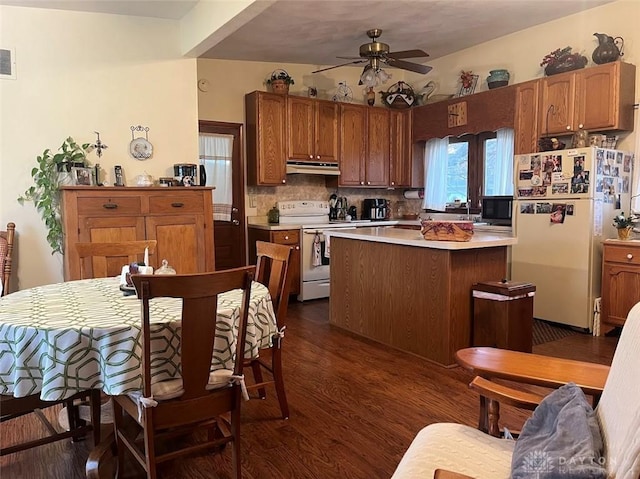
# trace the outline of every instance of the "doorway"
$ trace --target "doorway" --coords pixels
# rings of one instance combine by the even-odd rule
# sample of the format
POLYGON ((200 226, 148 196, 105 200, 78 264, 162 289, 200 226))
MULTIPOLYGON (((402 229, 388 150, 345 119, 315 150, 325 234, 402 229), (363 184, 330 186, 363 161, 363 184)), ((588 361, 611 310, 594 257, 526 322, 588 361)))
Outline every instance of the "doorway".
POLYGON ((199 124, 199 160, 206 173, 206 186, 216 187, 213 192, 214 226, 215 268, 218 271, 246 265, 244 186, 244 160, 242 152, 242 124, 201 120, 199 124))

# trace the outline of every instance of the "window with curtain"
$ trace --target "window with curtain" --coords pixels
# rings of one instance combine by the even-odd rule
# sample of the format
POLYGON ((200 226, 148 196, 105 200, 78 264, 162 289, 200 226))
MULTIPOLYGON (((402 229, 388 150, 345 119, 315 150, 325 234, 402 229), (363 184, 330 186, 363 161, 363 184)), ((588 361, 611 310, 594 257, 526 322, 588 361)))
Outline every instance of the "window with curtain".
POLYGON ((513 195, 513 174, 514 134, 513 129, 501 129, 496 132, 489 132, 476 135, 465 135, 458 138, 438 139, 429 140, 425 145, 425 193, 423 208, 437 211, 466 212, 467 201, 469 201, 471 212, 480 213, 481 196, 513 195))
POLYGON ((200 164, 204 165, 206 177, 206 185, 215 187, 213 194, 213 200, 214 220, 223 221, 231 221, 232 204, 233 200, 232 192, 232 161, 233 143, 234 137, 231 135, 227 135, 204 133, 199 133, 199 152, 200 164))

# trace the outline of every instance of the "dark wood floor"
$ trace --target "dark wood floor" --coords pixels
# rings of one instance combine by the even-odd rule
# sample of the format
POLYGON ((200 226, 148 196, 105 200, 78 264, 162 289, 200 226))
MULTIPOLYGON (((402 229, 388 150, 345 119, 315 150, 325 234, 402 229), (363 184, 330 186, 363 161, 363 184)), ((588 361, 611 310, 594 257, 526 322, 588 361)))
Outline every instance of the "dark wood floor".
MULTIPOLYGON (((328 300, 316 300, 309 303, 291 303, 284 352, 287 391, 292 417, 286 421, 279 419, 279 410, 274 394, 263 401, 255 399, 243 404, 242 445, 243 478, 248 479, 294 478, 299 479, 369 479, 390 477, 415 434, 428 423, 448 421, 476 425, 478 397, 466 388, 471 376, 459 368, 447 369, 373 343, 363 341, 328 326, 328 300)), ((84 466, 91 443, 72 443, 63 441, 0 458, 0 478, 50 479, 79 479, 84 477, 84 466)), ((536 353, 609 364, 616 344, 616 338, 594 338, 584 333, 534 347, 536 353)), ((228 448, 222 455, 194 457, 166 464, 161 469, 161 478, 217 479, 230 477, 228 448)), ((38 424, 28 416, 3 424, 0 430, 2 445, 43 433, 38 424)), ((508 427, 519 429, 527 415, 505 407, 502 413, 508 427)), ((134 468, 131 477, 140 477, 134 468)))

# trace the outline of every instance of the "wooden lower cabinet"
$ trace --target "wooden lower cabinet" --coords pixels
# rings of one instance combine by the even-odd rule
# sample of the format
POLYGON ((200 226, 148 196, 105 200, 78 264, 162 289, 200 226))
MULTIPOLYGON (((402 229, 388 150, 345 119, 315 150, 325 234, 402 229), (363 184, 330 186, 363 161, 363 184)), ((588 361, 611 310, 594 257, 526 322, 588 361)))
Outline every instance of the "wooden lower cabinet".
POLYGON ((640 241, 634 241, 606 240, 603 245, 603 258, 601 302, 601 335, 612 326, 623 326, 629 311, 640 299, 640 241))
POLYGON ((301 265, 300 250, 300 229, 284 230, 270 230, 248 226, 249 254, 249 264, 256 264, 257 259, 256 250, 256 241, 272 242, 280 244, 289 245, 293 248, 289 268, 290 294, 300 295, 300 269, 301 265))
MULTIPOLYGON (((134 187, 117 188, 101 187, 63 187, 62 192, 62 217, 65 234, 64 251, 64 280, 80 279, 80 261, 74 247, 77 242, 116 242, 120 241, 154 239, 158 242, 155 254, 150 257, 151 266, 159 268, 164 258, 180 274, 214 271, 214 245, 212 199, 212 189, 204 187, 180 188, 170 189, 159 187, 138 188, 134 187)), ((115 276, 121 272, 115 269, 107 273, 115 276)), ((85 271, 91 271, 91 264, 85 264, 85 271)))

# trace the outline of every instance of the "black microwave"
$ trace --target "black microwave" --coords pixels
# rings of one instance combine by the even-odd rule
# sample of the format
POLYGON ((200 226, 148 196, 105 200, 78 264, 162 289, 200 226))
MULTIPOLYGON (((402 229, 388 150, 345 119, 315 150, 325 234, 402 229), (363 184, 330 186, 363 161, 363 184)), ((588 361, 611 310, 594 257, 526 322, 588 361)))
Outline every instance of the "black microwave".
POLYGON ((493 224, 511 226, 512 224, 512 220, 513 196, 486 196, 482 198, 482 220, 493 224))

